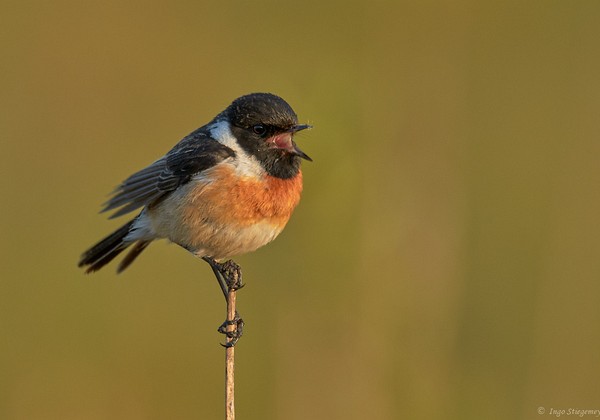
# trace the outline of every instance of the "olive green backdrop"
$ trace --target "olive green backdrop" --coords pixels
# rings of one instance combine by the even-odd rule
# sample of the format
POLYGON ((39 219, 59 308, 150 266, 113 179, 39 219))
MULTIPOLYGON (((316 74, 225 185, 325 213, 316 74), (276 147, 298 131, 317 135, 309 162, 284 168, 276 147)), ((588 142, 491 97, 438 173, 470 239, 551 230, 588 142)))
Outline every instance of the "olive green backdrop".
POLYGON ((264 2, 231 0, 157 2, 3 1, 0 14, 1 263, 0 268, 0 419, 210 419, 223 417, 223 351, 216 328, 225 317, 224 302, 208 266, 176 246, 161 242, 152 245, 129 270, 117 277, 114 266, 87 277, 76 266, 80 252, 125 221, 109 221, 97 213, 108 192, 126 176, 156 159, 186 134, 209 120, 238 96, 259 90, 281 94, 314 130, 299 135, 298 143, 315 161, 304 165, 305 195, 286 230, 273 244, 240 259, 247 285, 238 295, 239 308, 247 323, 246 334, 237 347, 237 410, 239 419, 536 419, 552 417, 551 410, 600 409, 600 230, 597 219, 600 212, 600 2, 559 0, 499 2, 455 1, 342 1, 264 2))

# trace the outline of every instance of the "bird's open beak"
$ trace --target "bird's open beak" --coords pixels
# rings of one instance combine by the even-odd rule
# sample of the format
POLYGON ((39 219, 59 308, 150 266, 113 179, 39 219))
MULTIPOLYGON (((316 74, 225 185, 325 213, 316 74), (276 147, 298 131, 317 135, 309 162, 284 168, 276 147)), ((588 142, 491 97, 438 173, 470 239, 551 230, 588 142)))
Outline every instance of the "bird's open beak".
POLYGON ((304 124, 305 125, 296 125, 292 127, 285 132, 274 136, 272 141, 273 145, 277 148, 286 150, 287 152, 309 161, 312 161, 312 159, 300 149, 292 139, 292 135, 297 132, 303 130, 312 128, 312 126, 304 124))
MULTIPOLYGON (((312 159, 300 149, 299 149, 297 145, 292 140, 292 153, 304 159, 312 162, 312 159)), ((292 127, 290 131, 291 133, 295 133, 299 131, 312 128, 312 126, 307 124, 302 124, 304 125, 296 125, 292 127)))

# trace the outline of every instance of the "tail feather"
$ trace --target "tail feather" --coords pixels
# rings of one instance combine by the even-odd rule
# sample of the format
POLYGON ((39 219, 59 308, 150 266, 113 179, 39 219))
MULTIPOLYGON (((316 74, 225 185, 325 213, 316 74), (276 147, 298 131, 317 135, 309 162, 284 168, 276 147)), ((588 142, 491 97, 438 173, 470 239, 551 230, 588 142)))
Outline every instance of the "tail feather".
POLYGON ((117 256, 130 244, 124 243, 118 245, 114 248, 110 250, 105 254, 101 255, 97 259, 90 263, 85 272, 88 274, 99 270, 114 259, 117 256))
POLYGON ((117 273, 120 273, 125 270, 150 243, 150 241, 138 241, 135 245, 131 250, 120 263, 117 269, 117 273))
MULTIPOLYGON (((124 239, 129 233, 136 219, 135 218, 99 242, 83 253, 78 264, 79 267, 87 267, 86 273, 96 272, 111 261, 134 242, 125 241, 124 239)), ((138 242, 119 267, 119 272, 125 269, 143 250, 149 242, 140 249, 140 245, 144 242, 138 242)))

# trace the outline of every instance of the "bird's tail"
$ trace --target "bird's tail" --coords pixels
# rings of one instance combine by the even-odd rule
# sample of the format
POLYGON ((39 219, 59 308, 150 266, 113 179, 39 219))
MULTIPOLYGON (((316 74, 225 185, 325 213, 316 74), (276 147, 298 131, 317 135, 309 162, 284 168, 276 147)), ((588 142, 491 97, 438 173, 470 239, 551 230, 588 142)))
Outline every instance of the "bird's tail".
MULTIPOLYGON (((125 238, 129 233, 136 219, 133 219, 99 242, 83 253, 78 264, 79 267, 87 267, 86 273, 91 273, 97 271, 110 262, 123 251, 136 241, 125 241, 125 238)), ((120 272, 127 268, 135 259, 148 245, 151 241, 145 241, 139 240, 119 265, 117 271, 120 272)))

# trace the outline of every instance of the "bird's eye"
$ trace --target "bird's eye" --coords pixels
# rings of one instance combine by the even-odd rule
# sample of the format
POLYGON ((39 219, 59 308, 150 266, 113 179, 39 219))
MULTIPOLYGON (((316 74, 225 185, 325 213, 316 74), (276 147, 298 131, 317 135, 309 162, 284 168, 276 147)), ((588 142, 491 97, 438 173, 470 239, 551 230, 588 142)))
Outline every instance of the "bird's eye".
POLYGON ((265 134, 267 130, 265 126, 260 124, 257 124, 252 127, 254 133, 261 136, 265 134))

